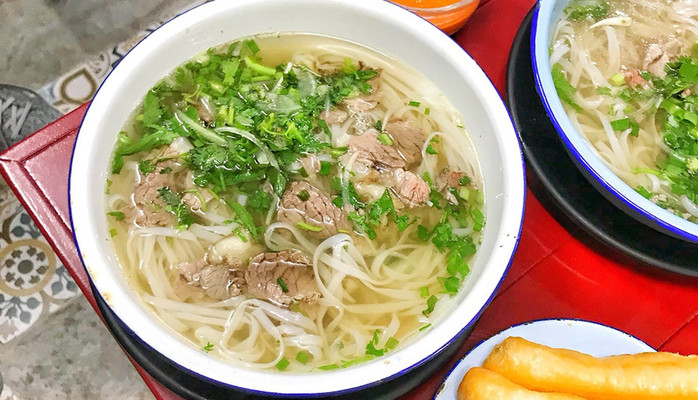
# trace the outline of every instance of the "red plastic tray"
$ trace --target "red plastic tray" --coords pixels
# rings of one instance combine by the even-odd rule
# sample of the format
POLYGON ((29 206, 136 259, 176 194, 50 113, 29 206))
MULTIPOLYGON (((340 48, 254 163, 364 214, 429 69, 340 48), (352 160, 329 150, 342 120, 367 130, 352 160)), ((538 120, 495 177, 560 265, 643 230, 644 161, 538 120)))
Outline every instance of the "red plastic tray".
MULTIPOLYGON (((698 354, 698 280, 657 270, 635 268, 604 257, 582 243, 555 221, 532 194, 528 193, 524 225, 519 248, 506 279, 458 355, 427 381, 402 399, 407 400, 431 398, 454 363, 471 347, 499 331, 517 323, 544 318, 575 318, 593 321, 612 326, 638 337, 657 349, 688 354, 698 354)), ((74 245, 69 221, 67 187, 71 153, 79 126, 86 109, 85 105, 0 154, 0 170, 73 276, 89 301, 96 307, 85 272, 74 245)), ((491 0, 483 2, 464 29, 453 38, 477 60, 503 95, 509 49, 521 21, 534 4, 533 0, 491 0)), ((158 400, 178 400, 177 396, 157 382, 134 362, 135 366, 158 400)))

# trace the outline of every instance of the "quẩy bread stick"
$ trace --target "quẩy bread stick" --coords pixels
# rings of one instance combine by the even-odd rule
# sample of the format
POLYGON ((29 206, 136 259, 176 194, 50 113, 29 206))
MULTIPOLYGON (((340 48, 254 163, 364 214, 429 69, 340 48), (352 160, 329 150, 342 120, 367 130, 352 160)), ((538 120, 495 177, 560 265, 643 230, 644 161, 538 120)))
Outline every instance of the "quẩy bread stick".
POLYGON ((478 367, 472 367, 465 375, 458 388, 457 395, 458 400, 584 400, 583 398, 569 394, 536 392, 527 389, 508 380, 495 372, 478 367))
POLYGON ((484 362, 482 367, 496 372, 515 383, 536 391, 569 393, 591 400, 671 400, 698 399, 698 356, 685 356, 664 352, 622 355, 598 358, 572 350, 554 348, 534 343, 518 337, 509 337, 496 346, 484 362))

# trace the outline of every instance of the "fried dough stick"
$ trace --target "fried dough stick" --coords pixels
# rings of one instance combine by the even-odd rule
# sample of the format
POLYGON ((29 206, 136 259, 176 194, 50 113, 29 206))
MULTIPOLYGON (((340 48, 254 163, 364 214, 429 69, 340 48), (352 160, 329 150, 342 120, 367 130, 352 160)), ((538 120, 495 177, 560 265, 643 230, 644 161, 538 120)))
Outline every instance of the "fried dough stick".
POLYGON ((669 400, 698 399, 698 357, 662 352, 614 356, 599 358, 567 349, 556 349, 530 342, 518 337, 509 337, 496 346, 484 362, 482 367, 496 372, 513 382, 532 390, 550 392, 560 392, 572 394, 591 400, 669 400))
POLYGON ((497 373, 478 367, 472 367, 466 374, 458 387, 457 396, 458 400, 585 400, 582 398, 574 395, 555 393, 547 393, 531 391, 506 379, 497 373))

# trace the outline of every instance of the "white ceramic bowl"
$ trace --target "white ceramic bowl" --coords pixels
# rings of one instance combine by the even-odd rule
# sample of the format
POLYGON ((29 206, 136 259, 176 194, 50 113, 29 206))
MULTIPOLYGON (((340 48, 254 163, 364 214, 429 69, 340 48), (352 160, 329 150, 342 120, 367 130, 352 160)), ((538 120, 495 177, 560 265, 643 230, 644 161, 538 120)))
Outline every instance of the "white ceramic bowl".
POLYGON ((105 299, 112 312, 143 342, 180 368, 223 385, 250 391, 283 395, 314 395, 349 392, 398 377, 432 359, 471 328, 505 275, 518 242, 522 222, 525 192, 522 153, 510 118, 500 97, 482 70, 458 45, 432 25, 409 12, 386 2, 370 0, 238 0, 210 2, 181 15, 167 23, 138 44, 119 64, 102 85, 90 106, 80 129, 72 160, 69 190, 71 215, 75 238, 83 262, 98 294, 105 299), (334 36, 359 43, 400 59, 423 73, 441 89, 460 111, 480 155, 485 185, 487 222, 477 259, 450 312, 420 339, 385 356, 353 368, 308 374, 269 373, 239 368, 213 358, 179 338, 147 309, 128 284, 119 267, 108 239, 104 191, 110 157, 119 130, 151 86, 182 63, 210 47, 244 37, 268 32, 307 32, 334 36))
POLYGON ((698 243, 698 225, 682 218, 658 206, 641 195, 609 169, 584 138, 574 127, 562 105, 553 83, 549 58, 549 50, 555 25, 562 18, 564 9, 571 0, 540 0, 533 21, 531 42, 533 66, 537 89, 549 116, 573 160, 585 177, 612 203, 637 220, 663 233, 691 242, 698 243))

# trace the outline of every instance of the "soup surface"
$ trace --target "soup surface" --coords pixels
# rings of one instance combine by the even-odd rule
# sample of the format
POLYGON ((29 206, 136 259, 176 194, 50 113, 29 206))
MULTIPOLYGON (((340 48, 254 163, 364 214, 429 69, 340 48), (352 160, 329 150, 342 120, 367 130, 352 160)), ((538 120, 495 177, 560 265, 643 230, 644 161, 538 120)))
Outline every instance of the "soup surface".
POLYGON ((333 38, 302 34, 284 34, 243 40, 212 49, 182 65, 152 88, 121 132, 115 146, 106 197, 113 247, 132 288, 162 321, 193 344, 213 356, 252 368, 300 372, 343 368, 381 356, 430 329, 466 279, 484 225, 483 184, 476 155, 456 110, 435 86, 410 67, 367 48, 333 38))
POLYGON ((641 194, 660 206, 686 219, 698 223, 698 81, 698 3, 693 0, 581 0, 572 2, 565 10, 565 17, 556 25, 550 51, 550 58, 555 86, 571 121, 613 172, 641 194))

